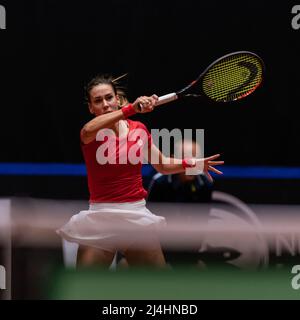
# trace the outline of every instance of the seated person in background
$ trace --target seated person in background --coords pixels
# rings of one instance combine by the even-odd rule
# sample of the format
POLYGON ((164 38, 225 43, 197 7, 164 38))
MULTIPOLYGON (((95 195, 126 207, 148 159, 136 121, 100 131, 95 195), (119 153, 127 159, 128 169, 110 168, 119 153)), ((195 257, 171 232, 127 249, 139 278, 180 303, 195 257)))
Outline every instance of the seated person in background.
MULTIPOLYGON (((194 175, 186 175, 184 171, 183 173, 168 175, 163 175, 160 173, 156 173, 149 184, 148 189, 148 201, 159 202, 210 202, 213 188, 213 184, 204 174, 194 175)), ((194 156, 197 154, 201 154, 199 145, 195 141, 187 140, 182 141, 182 153, 191 154, 194 156)), ((180 154, 181 143, 175 144, 176 151, 180 154)))
MULTIPOLYGON (((163 175, 159 173, 154 174, 148 188, 148 203, 150 202, 193 203, 210 203, 212 199, 213 183, 205 174, 193 175, 186 175, 184 171, 183 173, 168 175, 163 175)), ((176 265, 187 264, 195 265, 202 268, 202 264, 199 264, 201 242, 186 250, 171 250, 168 248, 163 246, 164 255, 168 265, 175 267, 176 265)), ((185 140, 180 143, 175 143, 175 154, 186 154, 194 156, 201 156, 201 149, 198 143, 192 140, 185 140)), ((190 221, 194 222, 195 214, 184 211, 180 214, 185 222, 190 221)), ((205 221, 209 214, 210 204, 200 213, 204 217, 203 221, 205 221)), ((174 212, 174 217, 178 215, 174 212)))

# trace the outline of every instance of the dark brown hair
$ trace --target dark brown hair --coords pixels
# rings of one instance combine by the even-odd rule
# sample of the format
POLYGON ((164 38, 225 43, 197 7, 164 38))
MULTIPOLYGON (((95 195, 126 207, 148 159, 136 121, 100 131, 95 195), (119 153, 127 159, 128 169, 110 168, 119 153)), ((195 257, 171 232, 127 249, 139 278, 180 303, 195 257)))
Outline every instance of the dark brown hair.
POLYGON ((117 88, 113 80, 113 78, 112 76, 107 74, 102 74, 104 75, 98 75, 91 79, 85 88, 85 98, 86 102, 90 102, 90 91, 96 86, 100 84, 106 84, 111 85, 115 94, 117 94, 117 88))

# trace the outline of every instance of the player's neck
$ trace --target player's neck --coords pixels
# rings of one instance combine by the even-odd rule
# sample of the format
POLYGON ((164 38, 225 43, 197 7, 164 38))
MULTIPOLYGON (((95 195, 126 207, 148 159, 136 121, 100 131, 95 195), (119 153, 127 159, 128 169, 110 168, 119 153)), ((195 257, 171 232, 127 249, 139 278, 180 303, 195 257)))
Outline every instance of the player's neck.
POLYGON ((114 127, 113 125, 112 129, 116 134, 119 137, 123 137, 127 136, 127 135, 129 131, 129 126, 127 121, 125 120, 121 120, 114 124, 114 127))

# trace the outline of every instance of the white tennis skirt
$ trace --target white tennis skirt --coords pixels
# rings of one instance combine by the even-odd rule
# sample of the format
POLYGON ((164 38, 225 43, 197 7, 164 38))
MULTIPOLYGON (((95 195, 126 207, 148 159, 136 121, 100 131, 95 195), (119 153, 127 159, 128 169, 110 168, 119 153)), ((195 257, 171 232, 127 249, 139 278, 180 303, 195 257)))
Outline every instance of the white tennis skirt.
POLYGON ((84 210, 75 215, 61 228, 57 232, 60 236, 69 241, 110 251, 123 250, 127 248, 134 243, 141 243, 146 231, 153 231, 159 227, 165 225, 165 218, 160 216, 155 215, 145 207, 146 203, 144 199, 140 201, 124 203, 91 203, 88 210, 84 210))

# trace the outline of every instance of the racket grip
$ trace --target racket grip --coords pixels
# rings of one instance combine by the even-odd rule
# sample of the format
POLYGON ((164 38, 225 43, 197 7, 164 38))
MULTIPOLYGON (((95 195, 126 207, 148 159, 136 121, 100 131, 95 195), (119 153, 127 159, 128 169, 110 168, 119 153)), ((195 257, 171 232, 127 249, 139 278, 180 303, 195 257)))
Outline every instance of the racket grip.
POLYGON ((171 94, 167 94, 159 97, 157 102, 156 102, 155 106, 158 106, 175 100, 179 98, 178 97, 176 93, 169 93, 171 94))
MULTIPOLYGON (((175 100, 179 98, 178 97, 176 93, 169 93, 171 94, 167 94, 159 97, 157 102, 155 103, 155 107, 161 105, 175 100)), ((143 108, 142 104, 141 105, 140 103, 138 107, 140 111, 144 109, 143 108)))

